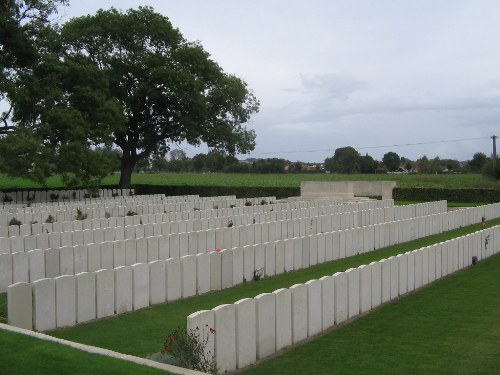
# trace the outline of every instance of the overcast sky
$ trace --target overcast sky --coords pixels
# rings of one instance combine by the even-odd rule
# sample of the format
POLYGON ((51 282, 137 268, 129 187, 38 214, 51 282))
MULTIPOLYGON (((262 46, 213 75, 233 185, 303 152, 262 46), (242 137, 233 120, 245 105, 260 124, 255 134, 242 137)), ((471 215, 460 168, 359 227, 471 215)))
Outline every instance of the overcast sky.
MULTIPOLYGON (((500 135, 500 0, 202 0, 150 1, 120 0, 72 0, 69 7, 60 10, 63 20, 113 7, 123 10, 147 4, 168 18, 182 33, 187 40, 199 41, 224 70, 245 80, 261 102, 260 112, 246 125, 257 132, 257 147, 250 155, 238 157, 280 157, 295 161, 322 161, 340 147, 353 146, 362 154, 367 153, 380 160, 386 152, 393 151, 412 160, 423 156, 468 160, 478 151, 491 155, 492 147, 491 135, 500 135), (470 139, 466 141, 400 146, 398 145, 457 140, 470 139)), ((181 145, 191 156, 207 150, 181 145)))

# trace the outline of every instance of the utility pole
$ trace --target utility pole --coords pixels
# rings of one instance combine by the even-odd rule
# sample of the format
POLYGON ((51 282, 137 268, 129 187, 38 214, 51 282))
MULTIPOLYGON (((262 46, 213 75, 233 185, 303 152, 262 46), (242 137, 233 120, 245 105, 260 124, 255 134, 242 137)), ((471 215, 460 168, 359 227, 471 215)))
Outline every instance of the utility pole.
POLYGON ((490 137, 493 141, 493 153, 492 157, 493 165, 493 170, 495 170, 496 164, 497 155, 496 150, 496 139, 499 138, 495 135, 494 135, 490 137))

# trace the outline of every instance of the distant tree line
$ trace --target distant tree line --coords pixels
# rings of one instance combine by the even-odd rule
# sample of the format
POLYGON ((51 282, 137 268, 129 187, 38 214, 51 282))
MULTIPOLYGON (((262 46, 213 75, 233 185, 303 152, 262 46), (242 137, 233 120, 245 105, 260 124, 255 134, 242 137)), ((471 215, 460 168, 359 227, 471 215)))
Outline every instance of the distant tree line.
MULTIPOLYGON (((382 160, 378 161, 368 154, 362 155, 352 147, 343 147, 337 149, 332 157, 326 158, 324 163, 306 163, 299 161, 294 162, 279 158, 254 159, 250 158, 242 161, 231 155, 216 151, 212 151, 205 154, 201 153, 189 158, 184 150, 177 149, 173 150, 164 157, 159 156, 144 160, 136 165, 134 172, 184 172, 207 173, 261 173, 265 174, 288 173, 337 173, 347 174, 358 173, 414 173, 429 174, 452 173, 481 173, 499 178, 500 167, 493 168, 493 160, 480 152, 474 154, 470 161, 460 161, 452 159, 430 158, 424 155, 415 161, 391 151, 384 154, 382 160)), ((101 149, 102 158, 112 159, 114 154, 101 149)), ((119 164, 119 155, 117 154, 115 162, 110 161, 106 162, 118 168, 119 164)))

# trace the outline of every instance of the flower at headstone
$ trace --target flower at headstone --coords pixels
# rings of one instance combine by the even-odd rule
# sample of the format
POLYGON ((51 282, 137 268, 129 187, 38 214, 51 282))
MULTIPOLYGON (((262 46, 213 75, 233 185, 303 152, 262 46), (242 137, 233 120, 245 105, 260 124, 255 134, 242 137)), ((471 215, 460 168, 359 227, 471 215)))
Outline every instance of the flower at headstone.
POLYGON ((215 252, 221 252, 221 248, 215 248, 215 252))

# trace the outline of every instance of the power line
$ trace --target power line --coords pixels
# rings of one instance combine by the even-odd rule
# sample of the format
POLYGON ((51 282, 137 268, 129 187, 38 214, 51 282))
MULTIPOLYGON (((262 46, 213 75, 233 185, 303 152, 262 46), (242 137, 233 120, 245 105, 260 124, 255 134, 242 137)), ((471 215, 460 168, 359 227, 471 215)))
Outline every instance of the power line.
MULTIPOLYGON (((353 147, 358 150, 369 149, 385 148, 394 147, 401 147, 423 145, 449 143, 467 141, 481 140, 486 139, 490 139, 490 137, 479 137, 475 138, 466 138, 450 140, 445 140, 425 142, 411 143, 375 146, 353 147)), ((315 149, 313 150, 294 150, 284 151, 262 152, 256 152, 251 154, 263 155, 278 154, 306 153, 325 152, 332 152, 336 149, 315 149)))

